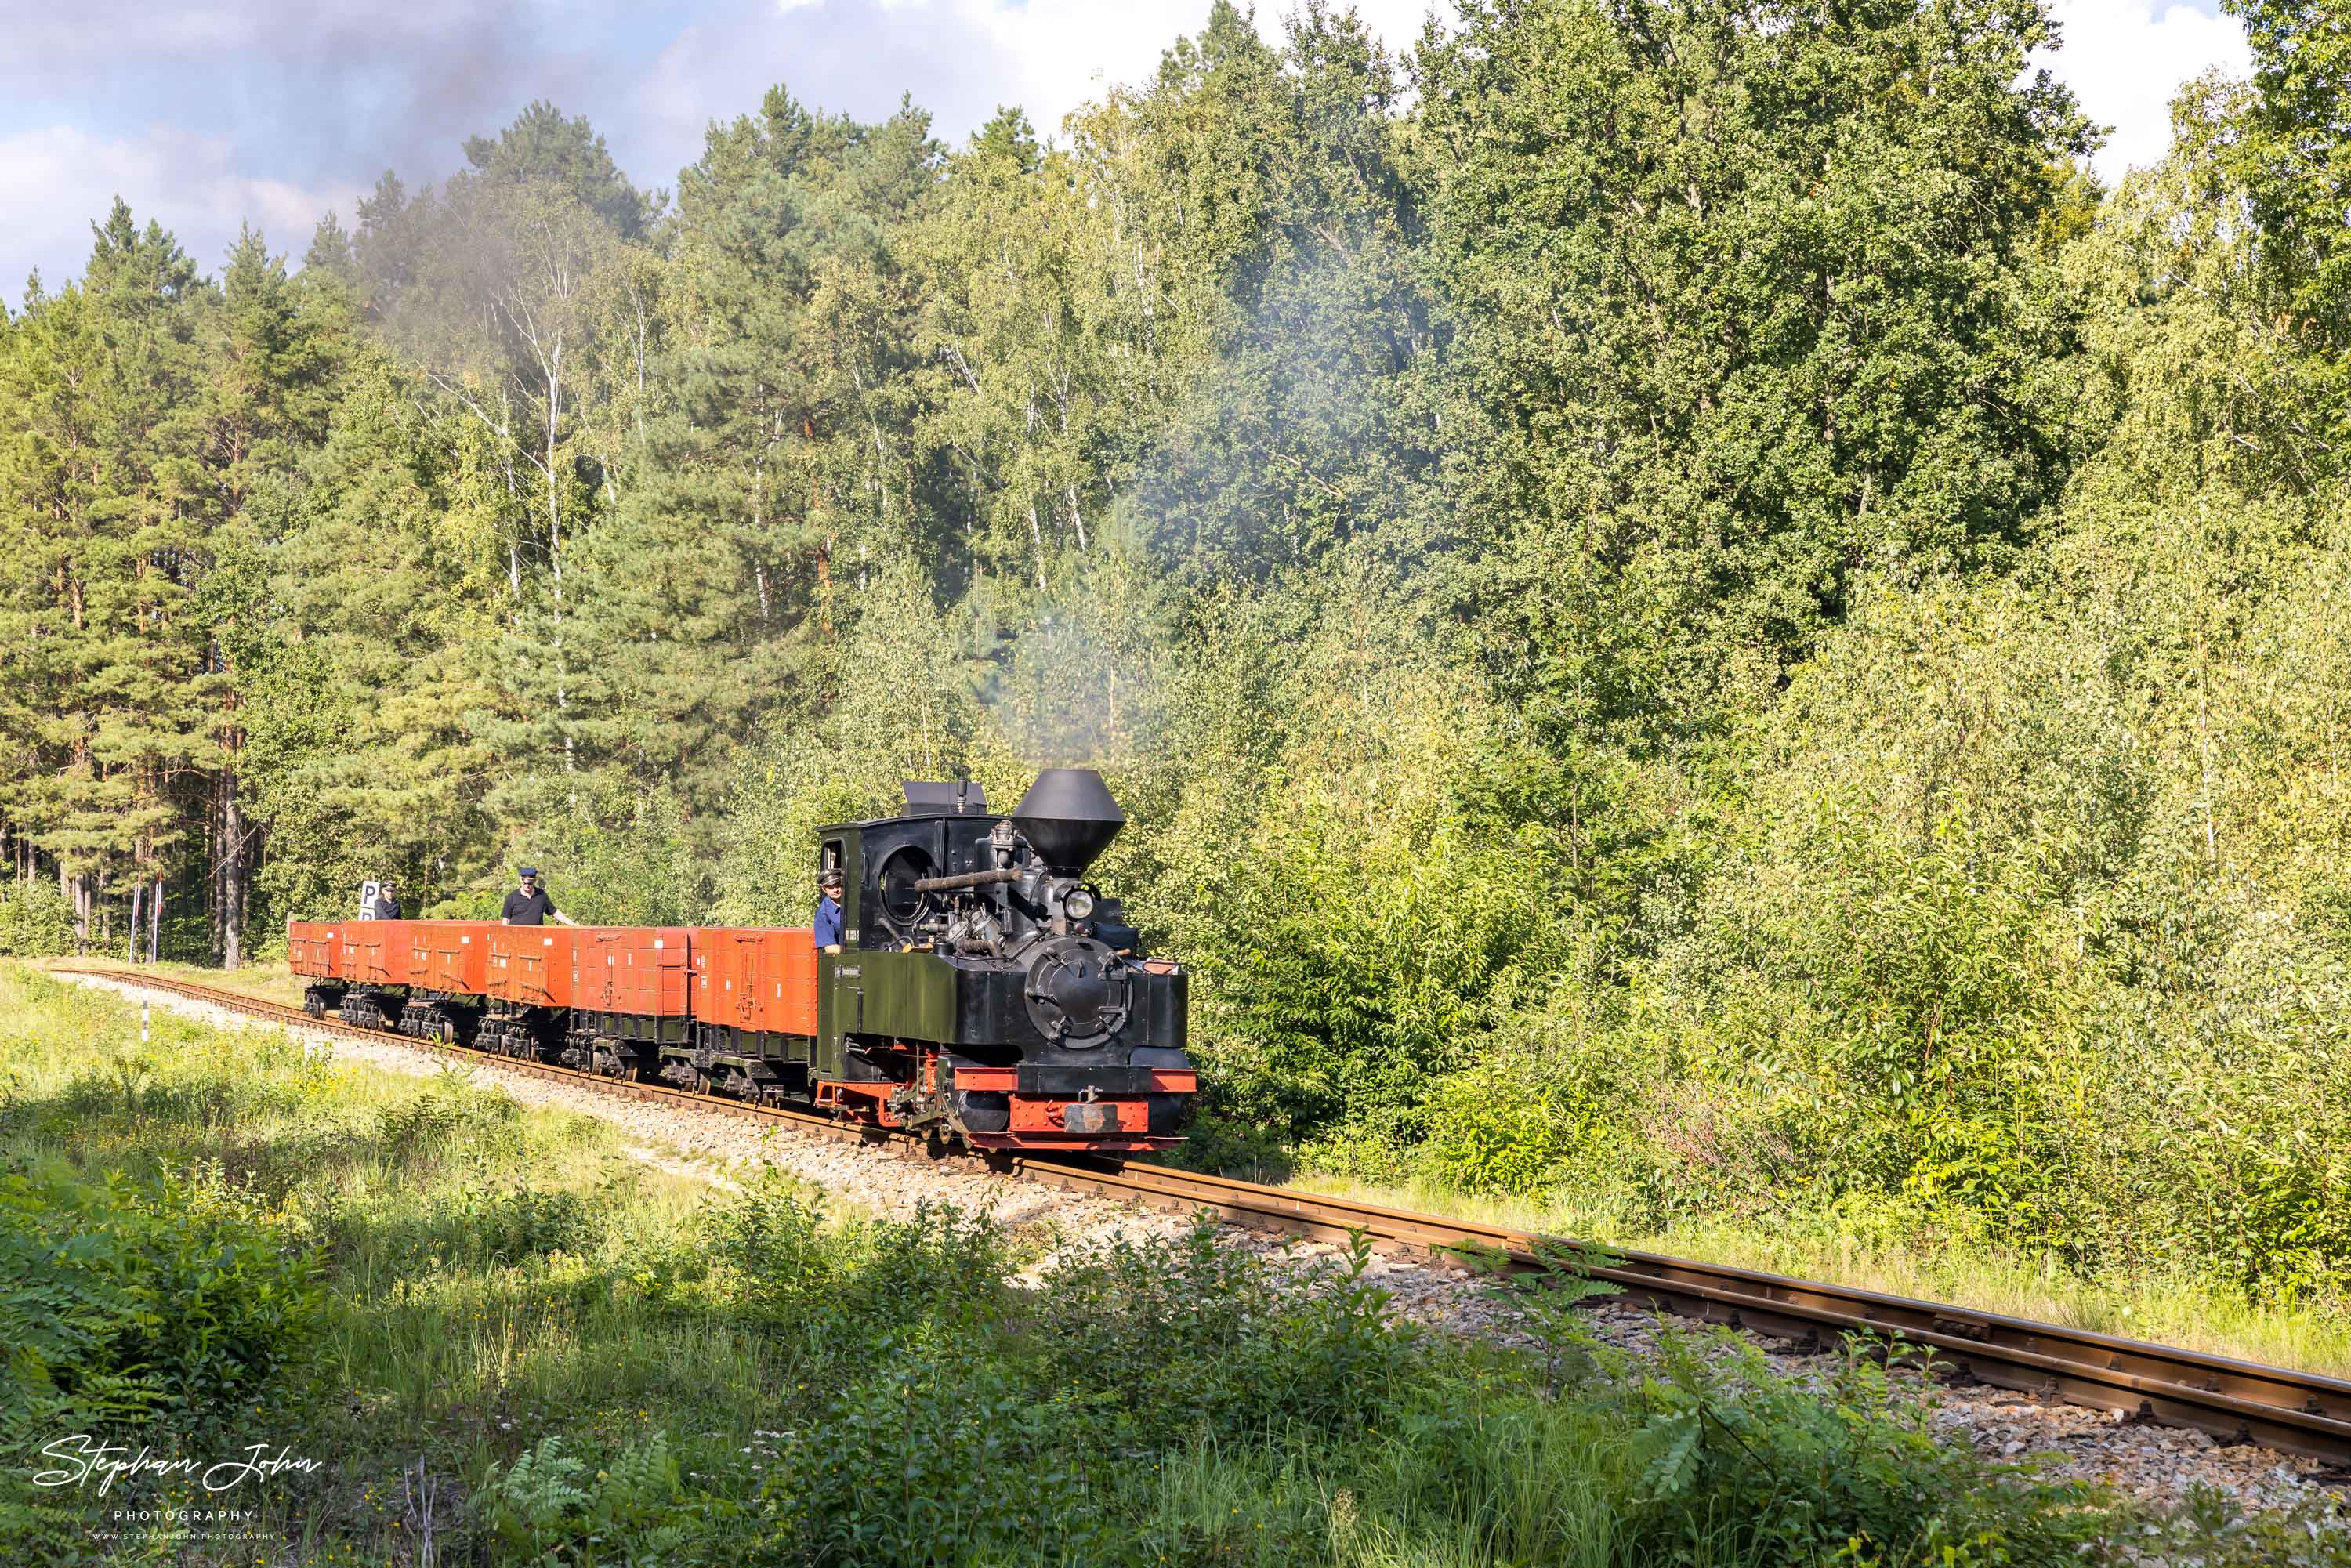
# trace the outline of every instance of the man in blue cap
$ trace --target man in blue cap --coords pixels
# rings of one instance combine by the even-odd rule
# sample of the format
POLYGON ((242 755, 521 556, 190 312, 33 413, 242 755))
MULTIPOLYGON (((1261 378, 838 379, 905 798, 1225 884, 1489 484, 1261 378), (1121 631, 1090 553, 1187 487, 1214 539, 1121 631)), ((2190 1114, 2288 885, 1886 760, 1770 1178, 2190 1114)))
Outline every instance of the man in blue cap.
POLYGON ((503 925, 533 926, 541 925, 550 919, 566 926, 574 926, 577 923, 557 910, 548 894, 537 885, 538 873, 536 867, 520 867, 518 890, 507 894, 503 903, 501 917, 503 925))
POLYGON ((812 919, 812 943, 820 952, 841 953, 843 936, 843 920, 841 904, 843 879, 839 870, 827 870, 820 879, 820 896, 812 919))

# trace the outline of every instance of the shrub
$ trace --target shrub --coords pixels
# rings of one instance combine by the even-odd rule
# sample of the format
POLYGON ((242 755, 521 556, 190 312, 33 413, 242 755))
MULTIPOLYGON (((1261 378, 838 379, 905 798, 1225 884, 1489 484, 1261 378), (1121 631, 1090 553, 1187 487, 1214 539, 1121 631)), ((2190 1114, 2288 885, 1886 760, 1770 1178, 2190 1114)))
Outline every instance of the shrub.
MULTIPOLYGON (((1038 1540, 1049 1538, 1061 1561, 1090 1561, 1107 1535, 1104 1505, 1116 1492, 1108 1480, 1102 1451, 1087 1443, 1081 1389, 1029 1383, 973 1344, 941 1343, 905 1354, 858 1376, 812 1420, 789 1435, 763 1495, 795 1560, 817 1563, 950 1563, 1026 1559, 1038 1540)), ((1083 1376, 1072 1366, 1069 1385, 1083 1376)))
POLYGON ((1204 1425, 1213 1429, 1249 1430, 1274 1422, 1323 1430, 1353 1427, 1367 1419, 1416 1353, 1413 1331, 1385 1317, 1385 1293, 1365 1282, 1368 1248, 1358 1242, 1343 1268, 1325 1274, 1310 1288, 1277 1285, 1264 1261, 1225 1244, 1212 1225, 1204 1225, 1176 1241, 1126 1242, 1067 1259, 1047 1275, 1032 1303, 1028 1333, 1069 1365, 1114 1369, 1115 1408, 1137 1441, 1204 1425))
POLYGON ((920 1340, 974 1330, 998 1316, 1001 1280, 1012 1270, 1000 1232, 989 1218, 924 1202, 909 1218, 875 1220, 837 1234, 825 1228, 820 1199, 806 1199, 774 1167, 768 1167, 716 1218, 714 1249, 728 1267, 737 1310, 807 1354, 855 1356, 884 1341, 920 1340))
POLYGON ((65 895, 49 882, 34 881, 0 884, 0 955, 29 957, 70 954, 75 946, 72 909, 65 895))
POLYGON ((1382 573, 1367 571, 1202 607, 1201 636, 1221 654, 1193 668, 1170 695, 1166 732, 1144 765, 1119 780, 1135 820, 1099 868, 1193 967, 1194 1043, 1228 1114, 1293 1140, 1332 1137, 1398 1150, 1407 1145, 1432 1079, 1476 1060, 1497 1023, 1565 961, 1557 911, 1583 777, 1541 751, 1421 627, 1419 610, 1382 573))
POLYGON ((202 1425, 265 1396, 310 1348, 323 1322, 324 1297, 313 1249, 217 1178, 164 1179, 142 1188, 112 1177, 99 1186, 82 1186, 15 1163, 0 1173, 0 1336, 8 1345, 9 1407, 18 1416, 44 1423, 202 1425))
MULTIPOLYGON (((1203 1228, 1176 1241, 1123 1242, 1074 1257, 1048 1273, 1023 1312, 983 1322, 957 1313, 954 1330, 896 1344, 888 1359, 844 1362, 845 1387, 790 1434, 765 1494, 791 1558, 816 1563, 1118 1562, 1145 1469, 1184 1440, 1253 1442, 1270 1430, 1342 1446, 1377 1422, 1415 1364, 1418 1339, 1384 1317, 1384 1294, 1364 1283, 1366 1247, 1310 1290, 1279 1288, 1264 1263, 1203 1228)), ((833 1307, 862 1315, 893 1300, 907 1322, 974 1294, 954 1247, 900 1236, 914 1244, 877 1247, 864 1267, 884 1266, 898 1284, 881 1291, 852 1268, 834 1278, 833 1307)), ((947 1239, 971 1233, 946 1226, 928 1234, 947 1239)))
POLYGON ((509 1265, 561 1252, 580 1252, 594 1239, 599 1230, 588 1202, 579 1192, 518 1187, 509 1191, 487 1193, 469 1188, 454 1207, 453 1220, 474 1238, 476 1253, 491 1265, 509 1265))
POLYGON ((427 1162, 440 1158, 459 1142, 517 1146, 521 1134, 519 1104, 501 1091, 475 1085, 465 1071, 452 1069, 434 1075, 418 1092, 383 1107, 377 1114, 376 1134, 390 1158, 402 1162, 427 1162))
POLYGON ((1436 1088, 1424 1113, 1426 1132, 1419 1155, 1424 1167, 1435 1179, 1466 1192, 1527 1194, 1543 1187, 1589 1135, 1593 1112, 1588 1099, 1574 1085, 1562 1082, 1522 1061, 1504 1060, 1449 1077, 1436 1088))
POLYGON ((1927 1400, 1894 1385, 1884 1367, 1855 1343, 1826 1376, 1786 1377, 1772 1371, 1759 1350, 1728 1336, 1668 1334, 1649 1376, 1617 1380, 1613 1396, 1639 1426, 1633 1456, 1641 1466, 1636 1493, 1644 1527, 1667 1542, 1701 1523, 1736 1549, 1725 1554, 1747 1561, 1975 1564, 2066 1561, 2099 1532, 2100 1522, 2080 1510, 2089 1494, 2081 1486, 2038 1482, 2025 1470, 1988 1461, 1969 1446, 1938 1437, 1927 1400))
MULTIPOLYGON (((416 1276, 511 1267, 544 1259, 556 1252, 583 1254, 597 1245, 603 1235, 599 1215, 588 1198, 574 1191, 518 1186, 502 1190, 468 1186, 428 1211, 381 1218, 371 1228, 372 1239, 381 1246, 383 1262, 399 1276, 416 1276)), ((350 1229, 342 1239, 355 1245, 362 1233, 350 1229)))

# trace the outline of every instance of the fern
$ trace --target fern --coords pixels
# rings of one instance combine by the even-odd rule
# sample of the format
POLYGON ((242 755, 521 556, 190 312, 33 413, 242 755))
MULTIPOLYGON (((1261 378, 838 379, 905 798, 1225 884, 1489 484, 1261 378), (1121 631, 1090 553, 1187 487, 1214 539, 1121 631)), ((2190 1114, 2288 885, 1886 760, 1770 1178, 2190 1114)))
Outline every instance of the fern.
POLYGON ((1689 1490, 1700 1469, 1704 1419, 1701 1410, 1694 1406, 1654 1416, 1644 1428, 1644 1437, 1661 1442, 1661 1447, 1644 1470, 1640 1488, 1646 1499, 1655 1501, 1680 1496, 1689 1490))
POLYGON ((508 1546, 546 1565, 566 1562, 646 1564, 674 1559, 692 1536, 690 1522, 676 1517, 683 1497, 682 1471, 662 1431, 625 1448, 590 1478, 587 1462, 567 1451, 561 1436, 546 1437, 485 1488, 486 1519, 492 1531, 508 1546))
POLYGON ((587 1501, 587 1493, 575 1483, 586 1468, 583 1462, 566 1452, 562 1437, 550 1435, 519 1457, 503 1476, 494 1477, 487 1490, 489 1521, 493 1530, 508 1544, 551 1562, 558 1554, 549 1543, 560 1543, 570 1513, 587 1501))

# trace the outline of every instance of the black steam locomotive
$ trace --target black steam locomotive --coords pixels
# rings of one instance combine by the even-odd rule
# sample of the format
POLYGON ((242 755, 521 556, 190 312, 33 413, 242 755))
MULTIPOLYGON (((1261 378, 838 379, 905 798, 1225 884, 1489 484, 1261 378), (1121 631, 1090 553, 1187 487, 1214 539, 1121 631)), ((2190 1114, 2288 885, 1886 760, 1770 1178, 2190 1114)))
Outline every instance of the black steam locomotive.
POLYGON ((876 1099, 885 1119, 907 1124, 948 1124, 976 1146, 1102 1146, 1104 1140, 1155 1145, 1176 1135, 1197 1084, 1186 1050, 1186 977, 1175 962, 1145 956, 1120 903, 1086 882, 1086 873, 1125 821, 1098 773, 1083 768, 1043 771, 1008 817, 993 816, 972 784, 908 783, 904 815, 822 829, 819 863, 843 875, 843 950, 817 956, 818 1026, 810 1073, 820 1104, 876 1099))

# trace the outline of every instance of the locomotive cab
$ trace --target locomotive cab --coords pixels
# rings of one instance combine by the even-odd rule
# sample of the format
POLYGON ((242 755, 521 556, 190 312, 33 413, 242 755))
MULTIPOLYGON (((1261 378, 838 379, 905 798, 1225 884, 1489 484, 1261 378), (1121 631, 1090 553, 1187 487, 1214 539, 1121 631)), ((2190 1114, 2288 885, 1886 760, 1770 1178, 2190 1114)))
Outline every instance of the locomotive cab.
POLYGON ((907 782, 904 815, 821 829, 819 868, 843 873, 843 951, 817 955, 818 1028, 813 1074, 845 1109, 864 1099, 885 1121, 947 1125, 976 1147, 1140 1149, 1172 1144, 1197 1084, 1185 1048, 1186 977, 1176 963, 1146 956, 1119 902, 1089 882, 1086 873, 1125 821, 1098 773, 1086 769, 1047 769, 1008 817, 991 813, 979 789, 967 783, 907 782))

